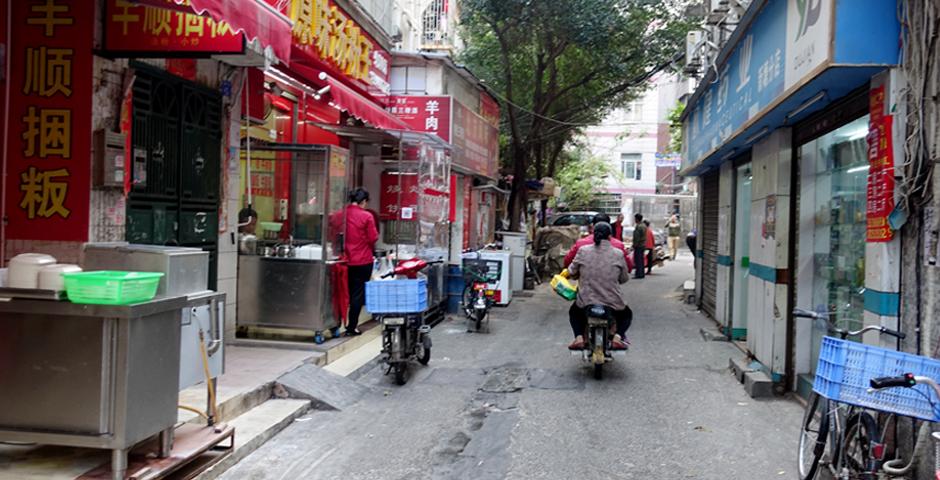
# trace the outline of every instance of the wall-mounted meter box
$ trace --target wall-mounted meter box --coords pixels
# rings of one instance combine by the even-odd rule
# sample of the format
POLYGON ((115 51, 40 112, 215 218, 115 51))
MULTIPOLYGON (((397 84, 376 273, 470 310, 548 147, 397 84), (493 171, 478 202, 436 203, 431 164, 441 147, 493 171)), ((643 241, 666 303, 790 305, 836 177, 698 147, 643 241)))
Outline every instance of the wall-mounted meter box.
POLYGON ((94 132, 95 163, 94 168, 94 186, 99 188, 106 187, 123 187, 125 178, 125 135, 103 129, 94 132))

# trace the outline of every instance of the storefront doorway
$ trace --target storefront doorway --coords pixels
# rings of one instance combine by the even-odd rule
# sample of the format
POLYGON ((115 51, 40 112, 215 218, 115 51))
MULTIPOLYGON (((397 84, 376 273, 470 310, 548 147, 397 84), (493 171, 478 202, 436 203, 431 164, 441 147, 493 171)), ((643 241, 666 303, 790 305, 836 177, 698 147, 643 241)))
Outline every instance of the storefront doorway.
POLYGON ((735 223, 734 227, 731 302, 731 322, 724 334, 735 341, 746 337, 748 312, 749 268, 751 225, 752 178, 751 164, 747 163, 736 168, 735 177, 735 223))
MULTIPOLYGON (((798 144, 796 155, 798 174, 798 221, 796 257, 796 307, 829 313, 834 324, 839 328, 858 329, 863 325, 865 264, 866 212, 866 194, 869 163, 867 154, 868 116, 864 115, 818 137, 798 144)), ((828 332, 826 321, 797 322, 797 340, 810 342, 802 357, 804 365, 797 365, 798 373, 804 373, 798 386, 802 390, 815 372, 821 340, 828 332)))
POLYGON ((716 318, 717 280, 718 255, 719 215, 719 175, 716 171, 702 176, 702 201, 703 205, 702 230, 700 237, 702 254, 702 295, 700 302, 702 310, 712 318, 716 318))
POLYGON ((218 223, 221 152, 221 98, 218 93, 141 64, 135 64, 136 74, 133 90, 133 110, 131 176, 132 183, 127 206, 127 221, 126 240, 132 243, 194 247, 210 252, 209 289, 216 289, 218 254, 218 223))

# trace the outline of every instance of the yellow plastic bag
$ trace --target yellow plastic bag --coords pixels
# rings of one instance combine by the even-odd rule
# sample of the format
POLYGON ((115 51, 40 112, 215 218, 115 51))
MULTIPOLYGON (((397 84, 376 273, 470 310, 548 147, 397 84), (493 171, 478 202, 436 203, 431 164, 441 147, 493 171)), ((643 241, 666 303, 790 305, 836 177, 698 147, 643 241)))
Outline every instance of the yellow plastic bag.
POLYGON ((554 275, 550 283, 551 286, 556 293, 567 300, 574 300, 577 295, 577 286, 572 284, 568 279, 569 274, 566 268, 559 274, 554 275))

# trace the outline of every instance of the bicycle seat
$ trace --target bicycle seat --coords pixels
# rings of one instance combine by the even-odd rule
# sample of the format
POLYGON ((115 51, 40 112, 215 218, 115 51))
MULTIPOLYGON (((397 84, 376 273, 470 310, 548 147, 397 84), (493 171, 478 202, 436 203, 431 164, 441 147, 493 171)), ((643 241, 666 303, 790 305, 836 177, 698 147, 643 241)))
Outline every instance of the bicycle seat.
POLYGON ((594 318, 608 320, 613 320, 613 310, 609 307, 601 305, 590 305, 585 309, 586 313, 589 318, 594 318))

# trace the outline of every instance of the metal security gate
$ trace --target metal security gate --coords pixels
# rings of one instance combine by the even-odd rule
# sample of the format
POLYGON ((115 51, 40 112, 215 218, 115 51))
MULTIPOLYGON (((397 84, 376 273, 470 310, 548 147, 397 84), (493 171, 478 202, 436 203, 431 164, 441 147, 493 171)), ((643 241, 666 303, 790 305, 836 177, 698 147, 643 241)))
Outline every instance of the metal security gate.
POLYGON ((701 242, 703 255, 702 260, 702 290, 701 307, 704 312, 715 319, 717 290, 718 243, 719 191, 719 173, 715 171, 702 177, 703 184, 702 195, 703 208, 701 242))
POLYGON ((126 240, 133 243, 195 247, 210 252, 209 287, 215 290, 218 254, 218 220, 221 162, 221 97, 217 93, 147 66, 135 64, 136 74, 133 91, 132 159, 131 170, 132 186, 128 202, 126 240))

